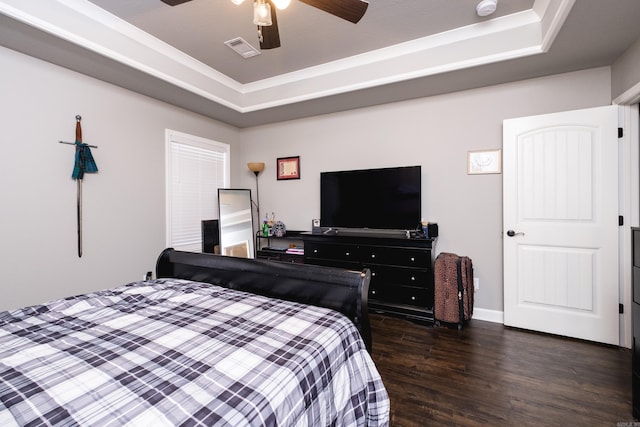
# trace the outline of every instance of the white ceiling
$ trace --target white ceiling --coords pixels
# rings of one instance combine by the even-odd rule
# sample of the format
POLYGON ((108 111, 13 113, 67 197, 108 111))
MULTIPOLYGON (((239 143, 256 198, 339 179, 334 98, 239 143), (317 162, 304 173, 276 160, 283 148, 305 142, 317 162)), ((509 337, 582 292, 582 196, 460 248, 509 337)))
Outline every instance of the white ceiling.
MULTIPOLYGON (((351 23, 303 3, 293 0, 287 9, 277 12, 282 47, 263 51, 259 57, 244 59, 225 46, 222 42, 241 36, 254 47, 259 48, 256 26, 252 22, 252 0, 246 0, 240 7, 227 0, 193 0, 174 7, 168 6, 159 0, 116 1, 110 0, 91 0, 91 2, 133 25, 177 48, 240 83, 247 83, 326 63, 487 20, 476 15, 475 8, 479 0, 370 0, 366 14, 358 24, 351 23)), ((532 8, 533 0, 505 0, 492 18, 526 10, 532 8)))
POLYGON ((500 0, 496 14, 482 19, 474 13, 478 0, 370 0, 367 13, 356 25, 294 0, 288 9, 277 13, 282 46, 245 60, 222 43, 238 36, 259 48, 256 30, 251 21, 251 0, 238 7, 229 0, 194 0, 172 8, 158 0, 49 0, 38 2, 0 0, 0 44, 237 126, 244 127, 432 95, 522 79, 612 64, 640 35, 640 0, 500 0))

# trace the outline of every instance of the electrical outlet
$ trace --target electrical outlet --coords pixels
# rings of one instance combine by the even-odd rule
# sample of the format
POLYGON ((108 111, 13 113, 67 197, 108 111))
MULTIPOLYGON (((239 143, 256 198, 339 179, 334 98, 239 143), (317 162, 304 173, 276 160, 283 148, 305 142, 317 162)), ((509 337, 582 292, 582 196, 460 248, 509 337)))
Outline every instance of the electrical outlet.
POLYGON ((479 278, 474 278, 473 280, 474 286, 474 290, 477 291, 479 290, 479 278))

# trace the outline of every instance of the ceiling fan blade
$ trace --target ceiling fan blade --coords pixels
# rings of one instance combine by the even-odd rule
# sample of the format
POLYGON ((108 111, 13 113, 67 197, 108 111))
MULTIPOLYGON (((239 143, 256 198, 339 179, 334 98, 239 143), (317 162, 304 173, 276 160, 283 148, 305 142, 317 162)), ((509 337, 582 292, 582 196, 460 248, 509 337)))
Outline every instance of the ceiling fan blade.
POLYGON ((366 11, 368 6, 368 2, 361 0, 299 0, 302 2, 353 23, 357 23, 362 18, 366 11))
POLYGON ((262 39, 260 42, 260 49, 270 49, 277 48, 281 46, 278 27, 277 21, 276 10, 275 6, 271 0, 267 0, 271 7, 271 13, 272 25, 268 26, 263 26, 259 28, 262 34, 262 39))
POLYGON ((160 0, 167 4, 171 6, 175 6, 192 0, 160 0))

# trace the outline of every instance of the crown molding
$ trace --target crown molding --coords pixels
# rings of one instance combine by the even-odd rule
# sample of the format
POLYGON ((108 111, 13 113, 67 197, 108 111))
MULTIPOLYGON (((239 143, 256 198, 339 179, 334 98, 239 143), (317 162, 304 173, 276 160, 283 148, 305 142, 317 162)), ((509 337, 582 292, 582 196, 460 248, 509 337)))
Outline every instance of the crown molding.
POLYGON ((543 53, 549 49, 576 0, 536 0, 531 10, 483 22, 286 74, 245 84, 236 81, 85 0, 48 0, 45 4, 20 0, 0 0, 0 13, 20 22, 113 60, 240 113, 249 113, 286 105, 452 71, 543 53))

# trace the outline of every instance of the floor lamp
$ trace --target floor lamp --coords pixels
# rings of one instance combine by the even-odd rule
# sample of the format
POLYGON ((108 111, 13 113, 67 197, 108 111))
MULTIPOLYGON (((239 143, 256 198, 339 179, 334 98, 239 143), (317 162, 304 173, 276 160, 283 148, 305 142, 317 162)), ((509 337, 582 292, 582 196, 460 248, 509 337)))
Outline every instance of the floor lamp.
POLYGON ((251 162, 247 164, 248 169, 255 174, 256 184, 256 202, 252 202, 256 207, 258 219, 258 226, 261 220, 259 206, 259 193, 258 180, 258 176, 264 169, 266 163, 260 162, 251 162))

